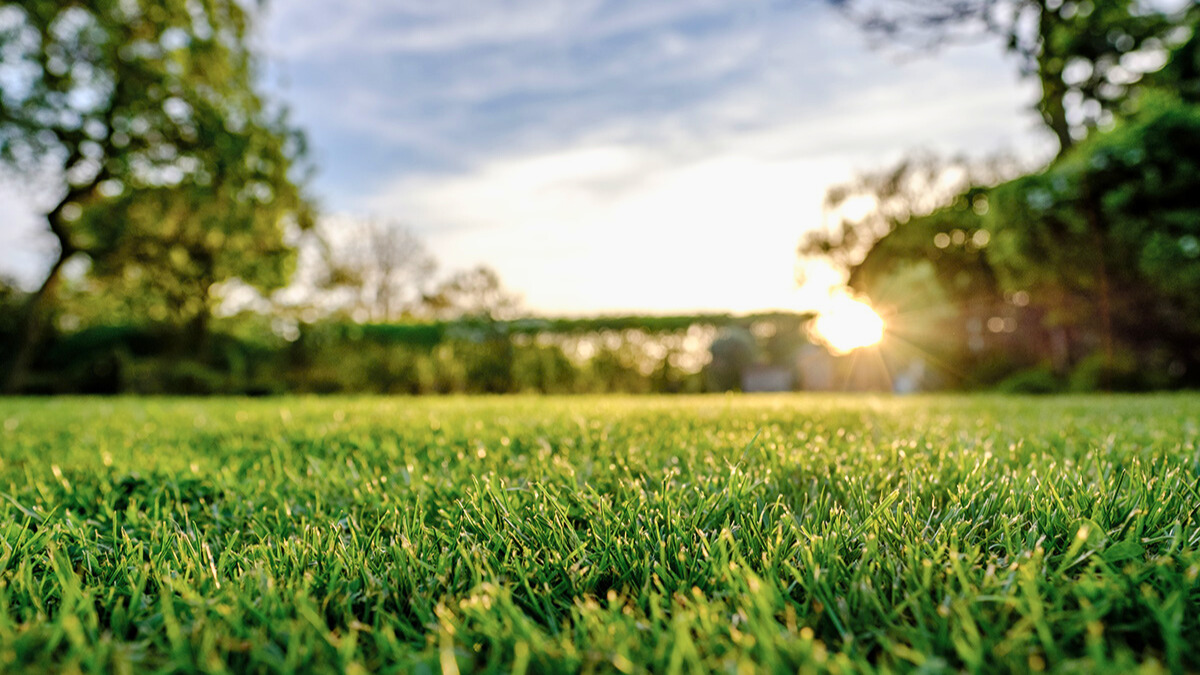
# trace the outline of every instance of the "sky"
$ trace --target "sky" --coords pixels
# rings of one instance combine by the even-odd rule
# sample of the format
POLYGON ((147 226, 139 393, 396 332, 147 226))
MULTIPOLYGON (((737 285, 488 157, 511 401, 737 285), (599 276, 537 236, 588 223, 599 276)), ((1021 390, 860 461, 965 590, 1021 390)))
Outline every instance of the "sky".
MULTIPOLYGON (((416 231, 446 271, 487 263, 532 311, 553 314, 801 309, 809 300, 795 289, 796 246, 804 231, 822 225, 821 202, 826 187, 918 149, 980 156, 999 151, 1035 154, 1048 142, 1030 108, 1036 92, 997 43, 956 46, 926 56, 883 50, 820 0, 278 0, 270 3, 258 37, 268 65, 269 86, 308 135, 318 172, 311 189, 324 213, 390 220, 416 231)), ((49 247, 26 189, 12 176, 0 181, 0 270, 33 284, 44 268, 49 247)))

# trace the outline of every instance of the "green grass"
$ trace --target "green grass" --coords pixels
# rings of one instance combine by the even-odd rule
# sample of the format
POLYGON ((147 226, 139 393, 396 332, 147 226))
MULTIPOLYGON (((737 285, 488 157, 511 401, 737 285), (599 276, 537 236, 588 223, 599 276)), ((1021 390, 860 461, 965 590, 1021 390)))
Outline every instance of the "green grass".
POLYGON ((1104 672, 1200 671, 1200 492, 1200 396, 1028 399, 931 397, 902 399, 782 396, 727 398, 288 399, 268 400, 0 400, 0 672, 87 671, 379 672, 743 671, 1104 672))

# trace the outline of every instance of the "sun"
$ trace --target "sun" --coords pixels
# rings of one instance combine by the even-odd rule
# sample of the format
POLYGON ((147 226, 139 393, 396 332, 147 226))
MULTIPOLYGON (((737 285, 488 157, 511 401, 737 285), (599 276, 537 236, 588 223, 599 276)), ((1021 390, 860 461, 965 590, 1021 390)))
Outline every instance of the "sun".
POLYGON ((845 354, 857 349, 874 345, 882 340, 885 329, 885 322, 867 303, 847 296, 835 296, 821 309, 811 325, 812 334, 836 353, 845 354))

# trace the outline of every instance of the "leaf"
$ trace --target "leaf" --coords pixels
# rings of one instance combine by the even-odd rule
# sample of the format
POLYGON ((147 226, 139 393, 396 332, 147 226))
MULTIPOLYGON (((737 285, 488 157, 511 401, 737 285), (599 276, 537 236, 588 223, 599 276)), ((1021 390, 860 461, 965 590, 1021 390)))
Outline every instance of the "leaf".
POLYGON ((1101 556, 1106 562, 1113 563, 1140 558, 1145 555, 1145 550, 1143 546, 1134 539, 1127 539, 1108 547, 1101 556))

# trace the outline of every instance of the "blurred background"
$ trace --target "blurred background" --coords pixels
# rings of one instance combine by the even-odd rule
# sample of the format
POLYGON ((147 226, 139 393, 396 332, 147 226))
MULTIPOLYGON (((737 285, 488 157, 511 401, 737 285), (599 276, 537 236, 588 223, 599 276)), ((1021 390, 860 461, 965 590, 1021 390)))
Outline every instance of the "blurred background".
POLYGON ((25 0, 0 3, 0 387, 6 393, 543 393, 992 389, 1017 392, 1179 389, 1200 386, 1200 6, 1188 0, 568 0, 449 1, 25 0))

